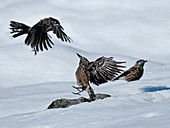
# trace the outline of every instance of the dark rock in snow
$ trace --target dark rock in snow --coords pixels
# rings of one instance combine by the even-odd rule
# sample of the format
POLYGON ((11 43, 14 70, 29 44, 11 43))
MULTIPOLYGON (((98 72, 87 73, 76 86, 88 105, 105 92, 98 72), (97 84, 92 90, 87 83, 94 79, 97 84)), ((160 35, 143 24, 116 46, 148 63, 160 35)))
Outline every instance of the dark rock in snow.
MULTIPOLYGON (((72 105, 74 105, 86 102, 91 102, 93 101, 89 98, 79 97, 81 98, 75 99, 58 99, 54 101, 49 105, 47 109, 60 108, 66 108, 72 105)), ((94 95, 96 96, 94 101, 99 99, 103 99, 111 96, 107 94, 98 94, 100 93, 94 95)))

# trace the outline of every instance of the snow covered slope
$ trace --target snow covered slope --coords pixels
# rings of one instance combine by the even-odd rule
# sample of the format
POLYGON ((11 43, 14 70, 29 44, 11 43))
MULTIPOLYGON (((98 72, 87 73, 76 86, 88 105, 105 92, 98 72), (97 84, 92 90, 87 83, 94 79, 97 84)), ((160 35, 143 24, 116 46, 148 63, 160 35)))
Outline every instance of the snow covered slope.
MULTIPOLYGON (((170 61, 169 57, 170 53, 170 14, 170 0, 129 0, 109 0, 105 1, 101 0, 46 0, 33 1, 35 0, 1 0, 0 9, 1 18, 0 23, 1 28, 0 35, 0 115, 0 128, 74 128, 78 127, 85 128, 161 128, 169 128, 170 124, 169 120, 170 104, 170 61), (80 97, 72 94, 74 90, 71 86, 76 84, 74 73, 78 65, 79 58, 76 55, 77 52, 85 56, 91 61, 101 56, 114 56, 115 60, 127 61, 127 68, 131 67, 138 59, 147 59, 148 61, 145 66, 144 76, 139 81, 131 82, 119 81, 109 82, 98 87, 94 85, 92 85, 96 93, 106 93, 111 95, 112 97, 94 102, 77 105, 64 109, 58 109, 46 110, 49 104, 54 100, 58 98, 75 98, 80 97), (55 44, 53 48, 35 56, 30 47, 24 45, 25 36, 13 39, 9 32, 9 21, 14 20, 22 22, 31 26, 41 19, 51 16, 59 19, 66 32, 74 41, 73 43, 63 43, 50 33, 55 44)), ((86 92, 82 92, 82 96, 87 97, 86 92)))

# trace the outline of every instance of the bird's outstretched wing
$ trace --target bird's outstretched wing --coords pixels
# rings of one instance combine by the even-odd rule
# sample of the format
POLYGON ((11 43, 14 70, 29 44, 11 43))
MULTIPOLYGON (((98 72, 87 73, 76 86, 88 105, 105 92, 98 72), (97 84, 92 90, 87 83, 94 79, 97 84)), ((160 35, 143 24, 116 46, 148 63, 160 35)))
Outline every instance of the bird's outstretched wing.
POLYGON ((53 33, 57 35, 56 36, 64 42, 64 41, 67 42, 72 42, 72 39, 68 36, 65 34, 63 30, 64 30, 62 26, 59 24, 57 24, 53 23, 52 25, 53 33))
POLYGON ((33 26, 28 34, 28 35, 25 40, 25 44, 27 45, 31 45, 32 48, 35 53, 36 56, 37 52, 41 51, 39 50, 43 51, 44 47, 47 51, 50 46, 51 49, 53 44, 54 45, 50 38, 50 34, 49 36, 48 33, 47 34, 46 29, 44 25, 42 24, 43 25, 39 24, 37 24, 33 26))
POLYGON ((44 47, 47 51, 49 49, 47 48, 52 48, 52 44, 53 45, 55 44, 51 41, 50 37, 51 38, 49 34, 46 32, 53 31, 54 34, 56 34, 56 36, 64 42, 64 41, 67 42, 72 42, 72 39, 64 33, 63 28, 60 24, 60 22, 58 20, 51 17, 48 18, 44 18, 46 19, 41 20, 31 28, 25 41, 25 44, 30 45, 31 45, 31 46, 35 52, 35 55, 38 51, 39 53, 39 50, 43 51, 44 47))
POLYGON ((118 62, 114 60, 113 61, 113 57, 108 57, 110 58, 105 57, 101 57, 99 58, 95 61, 94 62, 90 62, 89 67, 87 70, 87 75, 90 81, 91 82, 97 85, 101 85, 100 84, 108 82, 108 81, 113 79, 114 78, 120 73, 123 71, 121 68, 125 68, 126 67, 120 64, 125 63, 127 62, 118 62))

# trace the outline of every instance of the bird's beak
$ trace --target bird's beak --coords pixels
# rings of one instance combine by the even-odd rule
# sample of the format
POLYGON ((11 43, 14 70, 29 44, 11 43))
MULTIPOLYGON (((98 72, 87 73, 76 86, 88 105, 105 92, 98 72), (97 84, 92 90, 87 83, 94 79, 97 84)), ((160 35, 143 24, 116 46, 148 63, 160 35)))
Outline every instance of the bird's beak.
POLYGON ((76 53, 79 58, 81 59, 82 57, 80 54, 76 53))
POLYGON ((149 61, 145 60, 144 60, 145 63, 149 61))

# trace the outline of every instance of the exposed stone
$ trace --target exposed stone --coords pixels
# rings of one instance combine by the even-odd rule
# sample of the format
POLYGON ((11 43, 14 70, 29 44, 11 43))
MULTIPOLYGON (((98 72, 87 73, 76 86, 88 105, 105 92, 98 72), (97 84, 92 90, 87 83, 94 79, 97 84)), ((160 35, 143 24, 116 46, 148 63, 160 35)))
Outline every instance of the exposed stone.
MULTIPOLYGON (((60 108, 66 108, 72 105, 74 105, 86 102, 92 102, 92 100, 88 98, 81 97, 77 99, 58 99, 54 101, 49 105, 47 109, 60 108)), ((103 99, 111 96, 107 94, 101 94, 97 93, 99 94, 95 94, 96 98, 94 101, 99 99, 103 99)))

